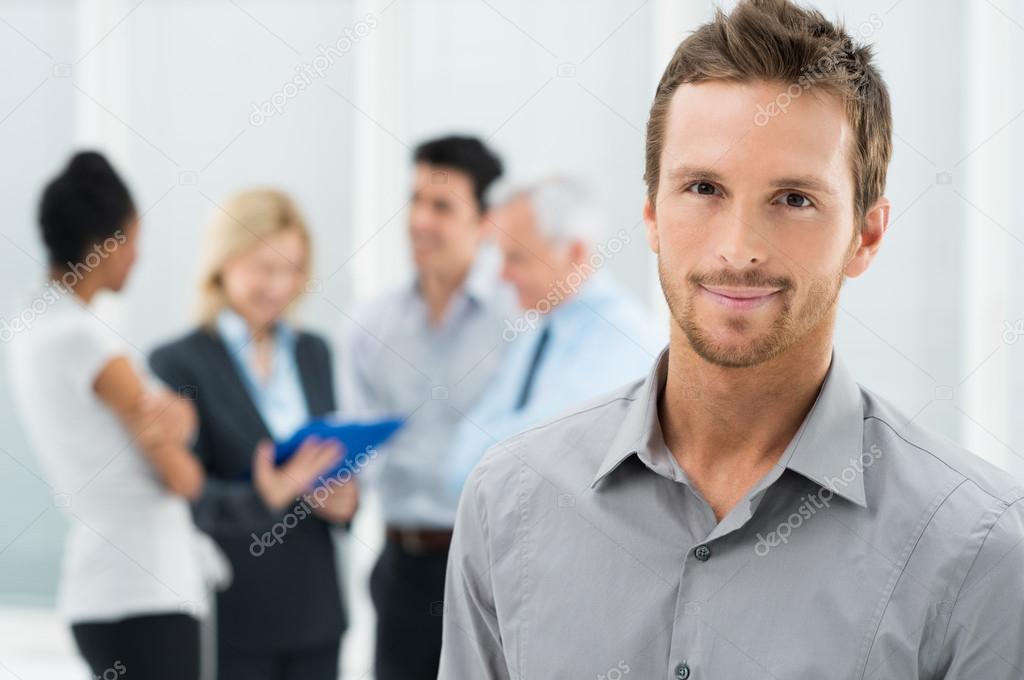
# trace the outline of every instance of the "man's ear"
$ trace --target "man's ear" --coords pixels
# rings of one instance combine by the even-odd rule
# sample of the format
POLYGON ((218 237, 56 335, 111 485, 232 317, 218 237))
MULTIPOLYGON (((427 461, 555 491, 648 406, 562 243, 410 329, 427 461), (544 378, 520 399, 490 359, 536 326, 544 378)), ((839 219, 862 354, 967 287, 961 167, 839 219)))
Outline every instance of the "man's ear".
POLYGON ((867 270, 876 255, 888 226, 891 208, 891 202, 884 196, 879 198, 867 212, 863 219, 861 227, 856 238, 857 245, 846 265, 844 272, 847 277, 857 277, 867 270))
POLYGON ((650 248, 657 255, 660 251, 660 242, 657 229, 655 209, 648 196, 644 201, 642 212, 644 222, 647 241, 650 248))

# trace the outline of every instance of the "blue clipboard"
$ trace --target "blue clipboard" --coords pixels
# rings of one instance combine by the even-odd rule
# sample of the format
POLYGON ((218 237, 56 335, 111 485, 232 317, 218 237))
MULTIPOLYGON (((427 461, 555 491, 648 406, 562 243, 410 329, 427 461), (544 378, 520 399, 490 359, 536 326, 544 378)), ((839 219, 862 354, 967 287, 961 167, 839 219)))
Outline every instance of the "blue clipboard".
POLYGON ((311 435, 323 440, 337 440, 344 448, 344 455, 341 461, 321 475, 322 480, 332 477, 339 478, 346 470, 350 473, 344 477, 357 474, 376 454, 376 449, 398 431, 404 423, 404 418, 390 418, 367 422, 344 421, 336 418, 327 417, 312 420, 300 428, 287 440, 276 442, 275 449, 275 464, 279 465, 285 462, 296 453, 302 442, 311 435))

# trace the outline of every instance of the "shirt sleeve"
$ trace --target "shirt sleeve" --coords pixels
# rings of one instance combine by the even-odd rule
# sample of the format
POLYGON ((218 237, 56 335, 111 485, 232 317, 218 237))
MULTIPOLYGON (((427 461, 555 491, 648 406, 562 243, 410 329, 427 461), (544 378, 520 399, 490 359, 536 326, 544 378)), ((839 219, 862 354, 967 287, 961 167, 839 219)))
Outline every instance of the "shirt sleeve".
POLYGON ((60 350, 68 376, 77 390, 92 392, 96 380, 105 367, 114 359, 121 356, 128 357, 127 344, 97 318, 83 318, 75 327, 74 331, 60 350))
POLYGON ((1007 507, 998 517, 987 534, 953 605, 944 647, 944 656, 950 660, 940 677, 946 680, 965 678, 985 678, 989 680, 1019 680, 1024 677, 1024 570, 1024 499, 1019 499, 1007 507))
MULTIPOLYGON (((200 423, 193 452, 200 461, 207 473, 204 485, 199 497, 192 505, 193 517, 197 526, 208 534, 219 537, 232 537, 247 536, 254 532, 261 532, 284 515, 284 511, 275 513, 266 506, 251 483, 243 480, 227 480, 211 475, 207 436, 200 411, 200 423)), ((191 379, 187 370, 167 350, 158 350, 150 356, 150 368, 170 389, 178 391, 185 386, 194 385, 198 382, 191 379)))
POLYGON ((460 501, 447 568, 443 620, 443 640, 438 680, 505 680, 510 679, 495 608, 491 574, 492 565, 486 507, 479 497, 479 483, 482 472, 479 468, 471 475, 460 501))
POLYGON ((489 422, 481 422, 480 414, 472 411, 468 417, 463 418, 456 427, 451 443, 448 463, 445 470, 447 491, 453 499, 459 498, 469 475, 486 450, 500 440, 493 434, 489 422))

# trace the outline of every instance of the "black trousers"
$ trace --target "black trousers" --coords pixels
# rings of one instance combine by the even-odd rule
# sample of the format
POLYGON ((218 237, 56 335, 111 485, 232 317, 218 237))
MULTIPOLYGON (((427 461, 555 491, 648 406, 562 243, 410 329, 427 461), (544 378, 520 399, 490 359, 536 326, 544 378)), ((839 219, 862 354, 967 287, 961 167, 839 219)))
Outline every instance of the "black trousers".
POLYGON ((375 662, 375 680, 436 680, 439 666, 442 632, 442 613, 447 553, 416 554, 408 552, 392 541, 387 541, 383 551, 371 574, 370 591, 377 615, 375 662))
POLYGON ((337 680, 339 673, 340 638, 327 643, 288 651, 238 649, 225 642, 218 645, 218 680, 337 680))
POLYGON ((200 643, 199 620, 185 614, 170 613, 131 617, 111 622, 85 622, 72 624, 72 632, 78 648, 88 664, 94 677, 100 680, 198 680, 200 668, 200 643))

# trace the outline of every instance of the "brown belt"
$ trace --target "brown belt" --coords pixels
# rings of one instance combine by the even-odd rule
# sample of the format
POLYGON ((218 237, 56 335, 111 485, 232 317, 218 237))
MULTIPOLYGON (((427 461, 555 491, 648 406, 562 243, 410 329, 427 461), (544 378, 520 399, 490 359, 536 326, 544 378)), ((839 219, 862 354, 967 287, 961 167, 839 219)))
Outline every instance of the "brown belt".
POLYGON ((386 538, 390 541, 395 543, 408 553, 443 553, 448 551, 453 534, 452 530, 444 529, 437 530, 431 529, 406 529, 388 526, 386 530, 386 538))

